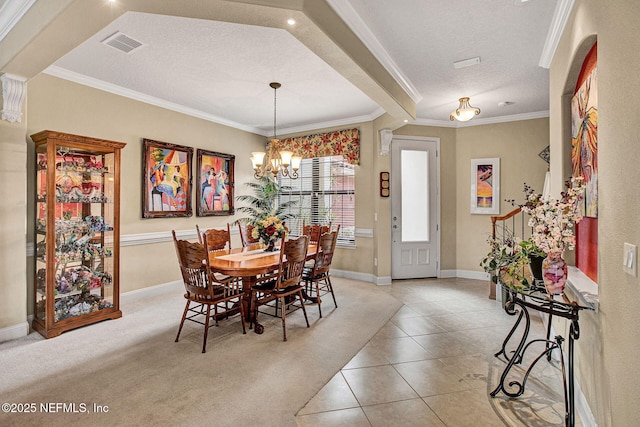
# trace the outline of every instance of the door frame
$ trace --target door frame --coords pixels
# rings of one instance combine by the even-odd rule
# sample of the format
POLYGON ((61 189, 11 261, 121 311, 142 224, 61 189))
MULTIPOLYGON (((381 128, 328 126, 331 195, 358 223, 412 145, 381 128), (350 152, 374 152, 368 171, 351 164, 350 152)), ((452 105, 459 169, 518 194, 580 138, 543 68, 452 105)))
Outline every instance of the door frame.
MULTIPOLYGON (((436 277, 441 278, 441 193, 440 172, 440 138, 436 137, 409 136, 407 135, 393 135, 391 142, 392 146, 397 141, 433 142, 436 146, 436 173, 435 188, 436 194, 435 198, 436 202, 435 211, 436 231, 435 235, 436 265, 436 277)), ((392 191, 391 196, 391 217, 393 212, 393 208, 395 204, 401 203, 399 192, 392 191)), ((392 158, 391 163, 391 177, 399 176, 400 171, 394 169, 394 162, 392 158)), ((393 258, 393 251, 392 247, 393 243, 393 233, 390 233, 389 247, 390 247, 390 254, 393 258)), ((393 259, 391 258, 391 264, 393 264, 393 259)))

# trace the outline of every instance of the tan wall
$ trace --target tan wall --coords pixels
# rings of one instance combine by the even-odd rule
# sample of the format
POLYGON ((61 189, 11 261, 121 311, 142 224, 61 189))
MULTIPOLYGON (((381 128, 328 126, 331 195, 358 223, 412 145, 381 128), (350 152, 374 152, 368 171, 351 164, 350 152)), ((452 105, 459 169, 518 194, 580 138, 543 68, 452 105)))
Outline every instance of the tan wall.
MULTIPOLYGON (((118 96, 50 76, 42 74, 28 82, 28 135, 47 129, 128 143, 122 154, 121 235, 182 230, 194 230, 196 224, 203 228, 224 226, 235 217, 196 217, 194 204, 194 216, 186 218, 141 219, 142 137, 166 142, 232 154, 236 156, 235 171, 236 189, 238 193, 247 193, 241 183, 253 178, 249 160, 250 152, 264 147, 264 137, 231 128, 118 96)), ((121 252, 121 293, 180 279, 174 251, 170 243, 124 246, 121 252)), ((31 215, 27 227, 32 228, 31 215)))
POLYGON ((523 182, 527 183, 542 191, 547 165, 538 155, 548 144, 548 119, 535 119, 497 124, 451 128, 407 126, 397 130, 393 134, 404 135, 439 137, 441 141, 440 173, 441 177, 441 270, 453 269, 480 272, 479 262, 488 249, 486 241, 491 229, 490 215, 470 214, 470 159, 498 157, 501 159, 501 215, 508 212, 513 208, 503 199, 514 199, 518 202, 523 201, 523 182))
POLYGON ((457 199, 456 264, 458 270, 480 271, 479 262, 489 249, 486 240, 491 231, 491 215, 470 213, 470 169, 471 159, 500 157, 500 216, 509 212, 514 208, 504 199, 513 199, 519 203, 524 201, 523 185, 525 182, 541 193, 548 164, 537 155, 549 144, 549 136, 548 118, 495 124, 458 128, 457 134, 456 169, 457 173, 456 194, 457 199))
POLYGON ((27 147, 25 126, 24 122, 11 124, 5 121, 0 121, 0 193, 2 201, 0 210, 0 328, 22 325, 26 322, 27 309, 25 302, 27 298, 27 289, 25 281, 26 262, 25 258, 26 242, 26 184, 25 180, 27 159, 27 147))
POLYGON ((581 335, 576 344, 577 377, 599 426, 636 426, 640 417, 640 408, 636 403, 640 393, 640 381, 635 367, 640 350, 640 342, 637 338, 637 326, 640 322, 639 298, 640 279, 623 273, 621 263, 623 242, 640 244, 640 195, 636 188, 640 158, 640 129, 637 125, 637 113, 626 102, 640 96, 640 81, 635 77, 640 66, 640 44, 635 23, 640 16, 640 3, 631 0, 611 2, 577 0, 550 69, 550 125, 552 153, 565 153, 564 157, 552 162, 552 175, 555 189, 562 188, 562 171, 567 171, 570 160, 566 157, 569 134, 567 129, 566 102, 578 76, 579 68, 593 39, 597 36, 598 48, 598 98, 599 120, 598 126, 599 202, 598 257, 599 311, 583 313, 580 320, 581 335))

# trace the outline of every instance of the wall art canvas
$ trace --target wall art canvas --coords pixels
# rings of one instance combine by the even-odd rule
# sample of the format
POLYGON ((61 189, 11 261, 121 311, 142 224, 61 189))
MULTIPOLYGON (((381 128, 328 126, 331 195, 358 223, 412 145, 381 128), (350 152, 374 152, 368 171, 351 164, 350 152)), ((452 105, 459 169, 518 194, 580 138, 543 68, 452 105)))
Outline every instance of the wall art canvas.
POLYGON ((585 217, 598 217, 598 188, 597 135, 598 107, 597 86, 597 67, 594 67, 577 91, 571 101, 572 135, 572 151, 571 156, 573 176, 582 176, 586 187, 584 195, 585 217))
POLYGON ((142 214, 143 218, 182 217, 188 217, 192 215, 191 198, 191 185, 193 148, 143 138, 143 174, 142 179, 143 205, 142 214))
POLYGON ((196 192, 197 196, 196 209, 197 216, 227 215, 234 215, 234 170, 235 156, 231 155, 197 149, 197 187, 196 192))
POLYGON ((470 201, 472 214, 499 214, 500 204, 500 158, 487 158, 485 159, 472 159, 470 175, 471 183, 471 197, 470 201))

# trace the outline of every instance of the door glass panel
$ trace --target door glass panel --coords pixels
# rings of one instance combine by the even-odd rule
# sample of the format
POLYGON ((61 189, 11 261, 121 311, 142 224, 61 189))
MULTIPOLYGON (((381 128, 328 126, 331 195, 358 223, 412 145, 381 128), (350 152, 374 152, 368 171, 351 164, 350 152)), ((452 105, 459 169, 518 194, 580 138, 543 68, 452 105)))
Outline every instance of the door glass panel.
POLYGON ((427 151, 401 150, 401 188, 402 200, 401 204, 402 210, 401 234, 403 242, 408 242, 429 241, 429 225, 430 221, 429 214, 429 154, 427 151))

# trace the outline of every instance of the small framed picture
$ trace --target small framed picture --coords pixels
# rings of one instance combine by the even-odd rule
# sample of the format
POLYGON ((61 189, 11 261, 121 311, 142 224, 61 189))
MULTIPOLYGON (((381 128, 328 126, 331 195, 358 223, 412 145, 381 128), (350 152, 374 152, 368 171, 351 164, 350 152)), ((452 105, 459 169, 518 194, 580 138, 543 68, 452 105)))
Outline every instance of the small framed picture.
POLYGON ((227 154, 197 149, 197 161, 196 216, 234 215, 234 170, 235 156, 227 154))
POLYGON ((490 214, 495 215, 500 213, 500 158, 486 158, 484 159, 471 159, 470 182, 470 194, 471 214, 490 214))
POLYGON ((191 196, 191 185, 193 148, 143 138, 142 201, 142 218, 180 217, 192 217, 191 196))

